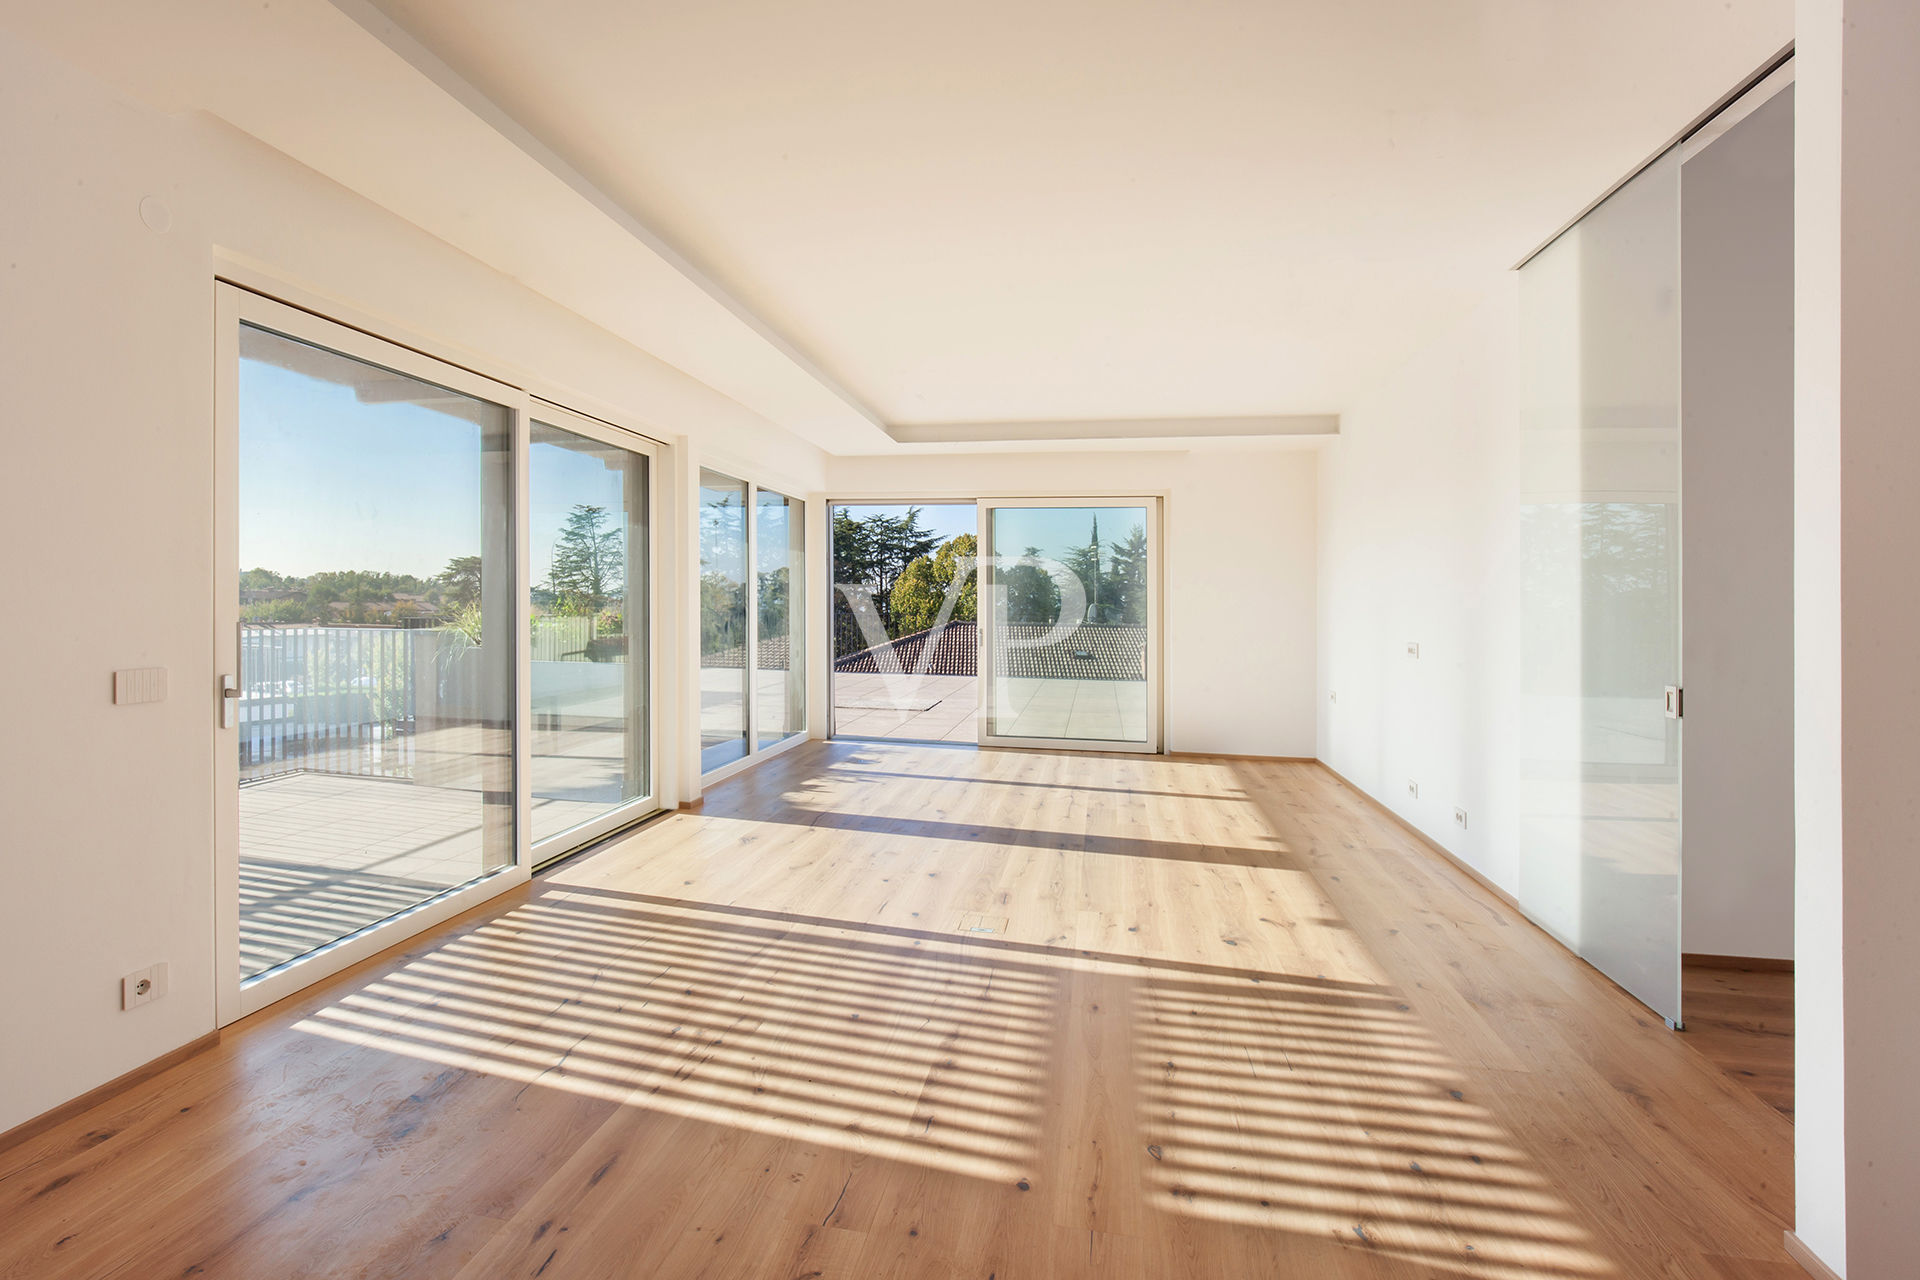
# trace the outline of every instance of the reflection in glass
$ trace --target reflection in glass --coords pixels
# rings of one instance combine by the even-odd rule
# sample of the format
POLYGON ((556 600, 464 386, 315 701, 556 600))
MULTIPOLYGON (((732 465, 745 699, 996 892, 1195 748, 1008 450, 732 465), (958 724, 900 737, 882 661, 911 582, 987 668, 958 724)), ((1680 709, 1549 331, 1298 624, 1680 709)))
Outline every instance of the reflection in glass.
POLYGON ((1664 690, 1679 680, 1679 159, 1669 154, 1611 197, 1523 269, 1522 683, 1524 710, 1520 899, 1534 919, 1666 1018, 1679 1015, 1680 722, 1665 717, 1664 690))
POLYGON ((1008 507, 990 509, 992 617, 988 736, 1145 744, 1148 733, 1148 562, 1147 509, 1140 507, 1008 507))
POLYGON ((647 458, 644 454, 534 421, 529 455, 531 585, 531 839, 537 843, 649 794, 647 719, 647 458))
POLYGON ((747 755, 747 543, 745 483, 705 469, 701 471, 699 492, 701 725, 701 766, 703 773, 747 755))
POLYGON ((242 977, 254 976, 512 862, 514 616, 511 415, 506 408, 245 324, 239 347, 239 755, 240 964, 242 977))
POLYGON ((831 510, 832 550, 833 731, 835 736, 974 743, 978 740, 977 504, 970 502, 916 505, 871 503, 837 504, 831 510))
POLYGON ((755 498, 755 541, 758 631, 757 636, 755 733, 763 748, 805 731, 804 662, 804 503, 766 489, 758 489, 755 498))

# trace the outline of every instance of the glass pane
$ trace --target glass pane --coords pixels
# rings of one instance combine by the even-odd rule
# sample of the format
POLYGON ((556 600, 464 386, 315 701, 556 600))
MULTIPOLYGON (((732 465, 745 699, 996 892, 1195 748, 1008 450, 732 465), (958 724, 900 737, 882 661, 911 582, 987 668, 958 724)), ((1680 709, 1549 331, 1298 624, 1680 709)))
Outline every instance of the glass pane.
POLYGON ((755 553, 757 562, 758 617, 755 732, 762 747, 805 731, 804 666, 804 503, 761 488, 757 491, 755 507, 755 553))
POLYGON ((1531 262, 1523 271, 1523 756, 1520 900, 1534 919, 1664 1017, 1679 1015, 1680 722, 1665 717, 1664 689, 1679 673, 1679 160, 1676 152, 1647 169, 1531 262))
POLYGON ((536 843, 649 794, 646 547, 648 458, 643 454, 537 422, 531 425, 530 477, 531 611, 531 837, 536 843))
POLYGON ((699 496, 701 635, 701 767, 704 772, 747 755, 747 598, 746 483, 703 469, 699 496))
POLYGON ((832 607, 833 667, 831 686, 834 736, 927 741, 978 741, 976 502, 917 505, 869 503, 835 505, 831 514, 834 584, 832 607))
POLYGON ((514 620, 511 416, 506 408, 254 327, 242 326, 239 369, 240 737, 239 851, 242 977, 256 975, 512 862, 514 620))
POLYGON ((1148 731, 1147 648, 1149 623, 1147 509, 1137 506, 994 507, 990 512, 992 618, 988 736, 1146 744, 1148 731))

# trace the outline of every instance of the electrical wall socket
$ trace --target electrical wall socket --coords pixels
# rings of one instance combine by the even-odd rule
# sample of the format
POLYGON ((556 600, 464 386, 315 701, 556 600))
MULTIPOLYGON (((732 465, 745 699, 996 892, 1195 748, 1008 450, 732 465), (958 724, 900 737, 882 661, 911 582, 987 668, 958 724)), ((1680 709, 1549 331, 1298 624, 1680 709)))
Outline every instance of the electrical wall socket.
POLYGON ((127 975, 122 980, 122 1010, 130 1010, 158 999, 166 994, 167 988, 168 966, 164 961, 147 968, 127 975))
POLYGON ((1417 659, 1420 655, 1420 646, 1418 642, 1410 641, 1406 645, 1406 651, 1408 656, 1417 659))
POLYGON ((1453 812, 1454 820, 1455 825, 1463 830, 1467 828, 1468 824, 1468 818, 1467 811, 1463 808, 1456 807, 1453 812))
POLYGON ((1406 784, 1407 788, 1407 792, 1410 798, 1418 799, 1419 795, 1419 785, 1417 781, 1409 779, 1406 784))

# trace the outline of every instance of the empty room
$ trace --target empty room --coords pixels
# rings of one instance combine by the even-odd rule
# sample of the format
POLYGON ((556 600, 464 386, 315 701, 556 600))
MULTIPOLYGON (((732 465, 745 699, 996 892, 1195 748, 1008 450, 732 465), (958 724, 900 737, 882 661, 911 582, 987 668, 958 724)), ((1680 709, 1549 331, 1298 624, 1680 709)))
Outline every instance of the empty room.
POLYGON ((666 4, 651 0, 5 0, 0 5, 0 364, 9 398, 0 509, 8 613, 0 806, 0 1276, 25 1280, 797 1280, 1911 1280, 1920 1274, 1919 836, 1920 431, 1920 11, 1907 0, 1276 0, 666 4))

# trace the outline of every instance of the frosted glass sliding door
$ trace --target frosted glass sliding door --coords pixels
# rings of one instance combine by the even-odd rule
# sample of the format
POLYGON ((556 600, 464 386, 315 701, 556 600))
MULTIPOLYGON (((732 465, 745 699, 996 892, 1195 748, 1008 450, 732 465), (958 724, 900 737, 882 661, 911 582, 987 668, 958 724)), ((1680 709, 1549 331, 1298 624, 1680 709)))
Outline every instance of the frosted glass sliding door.
POLYGON ((579 416, 544 408, 531 424, 529 461, 531 796, 531 837, 542 860, 650 811, 649 544, 650 449, 632 436, 579 416))
POLYGON ((1679 467, 1679 156, 1670 153, 1621 189, 1522 269, 1522 739, 1520 901, 1531 917, 1665 1018, 1679 1018, 1680 722, 1668 715, 1667 687, 1679 683, 1680 472, 1679 467))

